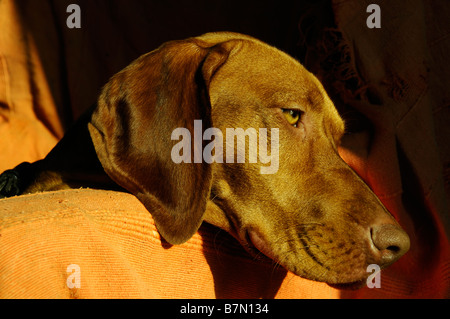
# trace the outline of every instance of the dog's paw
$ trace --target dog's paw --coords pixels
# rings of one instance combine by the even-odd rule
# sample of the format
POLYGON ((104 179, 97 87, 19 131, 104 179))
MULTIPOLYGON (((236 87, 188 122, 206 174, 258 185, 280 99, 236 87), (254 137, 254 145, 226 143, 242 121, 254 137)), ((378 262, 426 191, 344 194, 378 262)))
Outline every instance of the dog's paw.
POLYGON ((13 169, 9 170, 7 170, 0 175, 0 198, 4 198, 13 196, 21 194, 20 193, 20 186, 19 175, 17 171, 13 169))

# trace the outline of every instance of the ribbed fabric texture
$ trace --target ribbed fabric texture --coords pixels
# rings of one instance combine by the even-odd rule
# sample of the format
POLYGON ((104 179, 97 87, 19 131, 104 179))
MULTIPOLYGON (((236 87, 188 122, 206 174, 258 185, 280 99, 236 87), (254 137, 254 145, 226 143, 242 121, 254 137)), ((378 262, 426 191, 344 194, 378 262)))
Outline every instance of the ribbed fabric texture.
POLYGON ((439 264, 432 277, 418 279, 418 275, 398 268, 395 264, 381 273, 381 288, 364 288, 356 292, 341 291, 324 284, 300 278, 271 263, 257 260, 247 254, 237 241, 225 232, 204 223, 198 233, 183 245, 173 246, 161 239, 150 214, 133 195, 109 191, 82 189, 33 194, 0 200, 0 298, 322 298, 359 297, 374 298, 445 297, 450 268, 447 262, 439 264), (70 288, 67 282, 68 277, 74 283, 77 275, 81 286, 70 288), (66 270, 69 265, 77 265, 80 271, 66 270))
POLYGON ((183 245, 172 246, 161 240, 151 216, 133 195, 117 192, 82 189, 35 194, 0 200, 0 298, 230 298, 304 298, 337 297, 340 292, 324 284, 299 278, 272 264, 255 260, 229 235, 212 226, 204 225, 196 235, 183 245), (66 280, 78 276, 80 287, 69 288, 66 280), (69 265, 78 265, 78 273, 66 270, 69 265))

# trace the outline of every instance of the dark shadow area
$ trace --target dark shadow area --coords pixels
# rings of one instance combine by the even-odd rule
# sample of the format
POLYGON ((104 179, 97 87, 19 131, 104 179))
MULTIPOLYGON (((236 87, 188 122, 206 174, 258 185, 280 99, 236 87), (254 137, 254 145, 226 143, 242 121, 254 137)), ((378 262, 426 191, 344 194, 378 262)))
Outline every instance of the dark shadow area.
POLYGON ((32 37, 38 49, 59 114, 66 128, 90 106, 94 103, 101 88, 109 78, 139 56, 156 48, 166 41, 182 39, 213 31, 230 31, 248 34, 260 39, 296 56, 298 51, 298 30, 297 26, 304 4, 300 1, 293 2, 263 1, 190 1, 156 1, 138 0, 134 1, 114 0, 91 1, 85 0, 76 1, 81 9, 81 29, 69 29, 66 24, 66 20, 69 15, 66 11, 68 5, 75 1, 27 1, 20 9, 26 36, 32 37))
POLYGON ((203 253, 208 263, 214 278, 215 293, 217 298, 223 299, 234 298, 255 299, 269 299, 274 298, 286 276, 287 272, 284 268, 276 264, 265 259, 257 259, 246 252, 239 242, 226 232, 207 223, 203 223, 198 233, 202 236, 204 246, 203 253))

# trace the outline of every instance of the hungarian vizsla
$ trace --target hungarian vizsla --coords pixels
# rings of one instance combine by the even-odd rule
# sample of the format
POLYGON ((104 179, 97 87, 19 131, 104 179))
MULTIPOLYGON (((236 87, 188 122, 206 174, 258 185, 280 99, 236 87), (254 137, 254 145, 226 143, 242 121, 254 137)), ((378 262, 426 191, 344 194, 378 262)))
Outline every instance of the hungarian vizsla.
MULTIPOLYGON (((5 196, 65 188, 83 187, 118 188, 132 193, 141 201, 152 215, 160 233, 170 244, 180 244, 188 240, 204 221, 226 230, 239 240, 248 251, 262 258, 269 257, 297 275, 332 284, 355 284, 366 280, 368 264, 378 264, 382 269, 398 260, 409 248, 409 238, 371 190, 339 156, 338 145, 344 133, 344 123, 319 81, 298 62, 286 54, 252 37, 234 33, 210 33, 198 37, 165 43, 157 49, 140 57, 116 75, 105 85, 95 106, 82 117, 45 159, 31 164, 25 163, 3 173, 0 178, 0 192, 5 196), (259 152, 266 146, 273 159, 274 171, 263 174, 261 168, 269 166, 266 161, 250 159, 250 148, 245 154, 244 161, 233 161, 234 155, 224 154, 230 143, 225 137, 229 128, 254 129, 260 139, 259 152), (174 148, 181 140, 172 134, 179 127, 191 133, 189 141, 194 149, 177 148, 183 161, 173 159, 174 148), (227 141, 226 146, 219 145, 208 153, 216 159, 205 160, 205 146, 213 140, 202 135, 210 128, 215 128, 214 143, 227 141), (195 136, 194 122, 201 120, 200 138, 195 136), (261 132, 269 133, 265 138, 261 132)), ((253 137, 249 132, 240 143, 253 137)), ((237 138, 231 141, 238 147, 239 142, 237 138)))

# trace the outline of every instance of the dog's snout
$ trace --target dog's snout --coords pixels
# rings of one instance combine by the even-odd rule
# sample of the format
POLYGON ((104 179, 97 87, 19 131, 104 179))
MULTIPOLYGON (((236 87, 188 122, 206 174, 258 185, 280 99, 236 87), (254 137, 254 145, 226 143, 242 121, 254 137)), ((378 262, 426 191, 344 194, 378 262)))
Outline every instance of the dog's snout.
POLYGON ((410 244, 409 236, 398 225, 392 224, 378 224, 372 226, 370 230, 371 241, 372 241, 374 253, 377 257, 376 263, 383 267, 388 266, 396 261, 409 250, 410 244))

